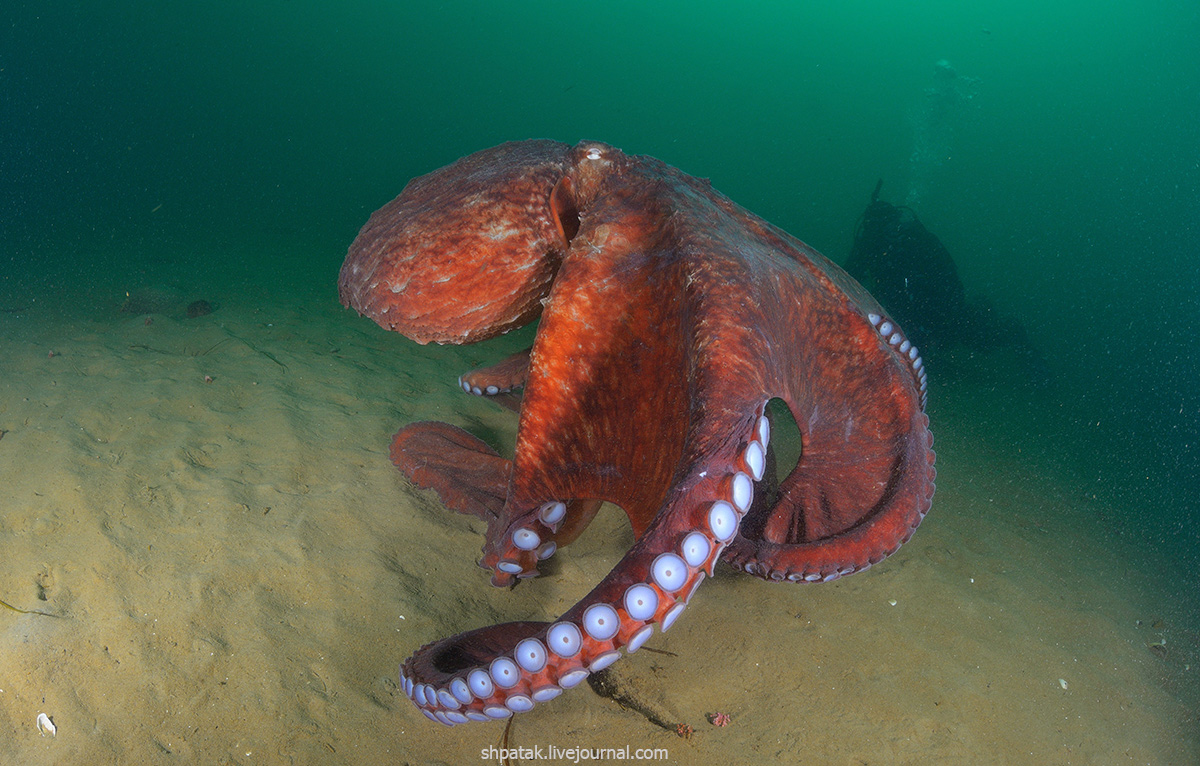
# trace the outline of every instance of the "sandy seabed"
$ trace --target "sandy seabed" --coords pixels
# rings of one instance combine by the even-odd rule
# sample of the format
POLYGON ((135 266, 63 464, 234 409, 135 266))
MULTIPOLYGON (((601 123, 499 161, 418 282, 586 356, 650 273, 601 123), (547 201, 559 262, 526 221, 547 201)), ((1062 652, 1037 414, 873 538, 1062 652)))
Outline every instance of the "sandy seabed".
MULTIPOLYGON (((501 358, 521 337, 465 348, 417 346, 336 305, 334 262, 329 274, 293 281, 231 268, 196 274, 151 269, 99 276, 73 294, 29 283, 0 295, 0 600, 29 614, 0 607, 0 764, 471 764, 501 739, 504 723, 444 727, 427 721, 397 686, 397 664, 421 644, 463 630, 515 619, 555 619, 610 570, 632 543, 628 525, 618 510, 607 509, 578 542, 555 556, 545 576, 511 591, 494 589, 476 566, 483 524, 445 511, 431 494, 413 490, 387 460, 389 436, 407 421, 432 418, 454 422, 511 450, 516 417, 455 388, 459 372, 501 358), (183 306, 196 297, 212 301, 214 313, 188 319, 183 306), (122 314, 126 292, 152 300, 122 314), (58 735, 39 734, 38 713, 50 716, 58 735)), ((1200 628, 1194 598, 1168 575, 1171 566, 1121 532, 1120 519, 1137 510, 1105 507, 1064 476, 977 424, 987 396, 936 384, 930 402, 940 471, 933 511, 909 545, 872 570, 826 585, 767 584, 723 567, 701 589, 678 624, 639 652, 615 666, 652 705, 695 730, 686 740, 582 687, 515 719, 509 744, 531 748, 666 748, 669 763, 946 764, 1187 764, 1200 762, 1200 628), (724 728, 706 722, 712 711, 730 714, 724 728)))

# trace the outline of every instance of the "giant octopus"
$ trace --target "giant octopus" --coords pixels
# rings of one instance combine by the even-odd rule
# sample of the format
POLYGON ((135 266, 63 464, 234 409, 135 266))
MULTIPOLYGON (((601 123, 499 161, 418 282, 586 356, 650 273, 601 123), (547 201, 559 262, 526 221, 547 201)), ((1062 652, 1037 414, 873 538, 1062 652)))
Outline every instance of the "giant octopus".
POLYGON ((771 582, 828 582, 878 564, 908 540, 931 506, 935 475, 923 360, 896 322, 842 269, 801 241, 743 209, 701 180, 650 157, 629 155, 605 143, 528 140, 486 149, 410 182, 397 198, 372 215, 351 246, 338 278, 341 303, 419 343, 473 343, 541 319, 531 349, 459 379, 468 393, 519 401, 518 436, 511 461, 465 430, 441 422, 413 422, 395 434, 390 458, 417 487, 433 489, 446 507, 487 521, 482 561, 497 587, 538 575, 538 564, 575 539, 607 500, 626 512, 637 541, 595 588, 554 622, 521 621, 470 630, 423 646, 400 666, 402 689, 428 718, 446 724, 502 719, 552 699, 673 625, 718 561, 771 582), (799 431, 801 455, 787 477, 777 481, 768 402, 785 404, 799 431))

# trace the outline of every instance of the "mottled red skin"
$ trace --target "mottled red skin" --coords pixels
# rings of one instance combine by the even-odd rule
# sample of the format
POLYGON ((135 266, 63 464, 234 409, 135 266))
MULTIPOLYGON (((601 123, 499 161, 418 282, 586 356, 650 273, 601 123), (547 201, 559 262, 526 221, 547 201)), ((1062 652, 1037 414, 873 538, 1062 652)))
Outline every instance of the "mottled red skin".
MULTIPOLYGON (((764 579, 829 579, 876 564, 907 540, 929 507, 934 489, 934 453, 923 404, 924 372, 877 328, 885 312, 861 287, 825 257, 714 191, 710 185, 649 157, 627 155, 605 144, 525 141, 485 150, 410 183, 399 197, 373 215, 352 246, 338 281, 342 303, 419 342, 472 342, 541 318, 527 369, 506 365, 496 379, 525 385, 514 458, 509 463, 481 442, 446 424, 414 423, 395 436, 392 459, 418 486, 434 488, 448 506, 489 520, 482 564, 502 586, 515 575, 495 569, 501 561, 519 563, 525 575, 535 573, 536 555, 513 547, 512 533, 537 524, 538 509, 548 501, 577 499, 560 529, 542 537, 566 545, 588 523, 601 499, 625 509, 638 540, 615 569, 561 619, 576 622, 593 603, 617 604, 629 584, 646 581, 651 559, 675 547, 683 532, 703 527, 712 497, 721 497, 767 399, 785 401, 801 431, 802 458, 768 503, 761 493, 721 558, 764 579)), ((522 637, 544 636, 548 623, 511 623, 460 634, 425 647, 406 662, 401 673, 433 688, 515 646, 522 637)), ((637 624, 622 611, 622 631, 610 644, 622 647, 637 624)), ((487 369, 470 372, 468 383, 487 386, 487 369)), ((610 647, 584 637, 590 657, 610 647)), ((525 690, 545 679, 521 679, 525 690)), ((435 701, 422 709, 444 712, 435 701)))

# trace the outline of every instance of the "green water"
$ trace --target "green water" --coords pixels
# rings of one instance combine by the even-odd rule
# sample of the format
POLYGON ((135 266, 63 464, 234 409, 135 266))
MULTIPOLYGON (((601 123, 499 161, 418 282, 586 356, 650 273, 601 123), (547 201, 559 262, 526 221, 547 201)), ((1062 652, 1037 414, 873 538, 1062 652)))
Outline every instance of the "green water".
POLYGON ((533 137, 600 140, 680 166, 839 261, 846 257, 854 224, 878 178, 896 203, 908 199, 954 254, 967 291, 1020 318, 1051 369, 1053 387, 1026 391, 1006 369, 974 378, 982 402, 994 396, 993 418, 1013 447, 1044 455, 1079 476, 1080 493, 1136 507, 1125 530, 1169 551, 1185 576, 1196 577, 1200 532, 1194 499, 1200 491, 1200 359, 1200 45, 1200 7, 1194 2, 883 3, 852 0, 838 3, 436 3, 199 3, 8 3, 0 17, 0 288, 14 296, 143 259, 199 259, 216 250, 258 251, 262 273, 306 274, 333 296, 336 271, 357 228, 412 177, 501 141, 533 137), (954 98, 934 106, 941 59, 958 74, 954 98))

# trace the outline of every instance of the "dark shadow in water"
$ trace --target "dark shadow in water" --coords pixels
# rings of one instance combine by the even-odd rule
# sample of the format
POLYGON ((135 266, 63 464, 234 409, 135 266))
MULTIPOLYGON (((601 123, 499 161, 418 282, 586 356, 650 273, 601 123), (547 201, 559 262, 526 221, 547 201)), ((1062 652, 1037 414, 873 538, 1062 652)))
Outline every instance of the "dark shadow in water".
POLYGON ((994 310, 985 299, 968 300, 954 261, 944 244, 923 225, 911 208, 893 205, 878 198, 883 184, 881 179, 871 196, 871 201, 857 223, 851 254, 845 265, 846 270, 873 294, 919 349, 927 363, 944 361, 955 346, 981 352, 996 349, 1008 349, 1018 356, 1029 380, 1037 386, 1049 383, 1049 369, 1018 320, 994 310))

